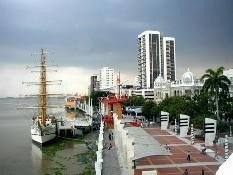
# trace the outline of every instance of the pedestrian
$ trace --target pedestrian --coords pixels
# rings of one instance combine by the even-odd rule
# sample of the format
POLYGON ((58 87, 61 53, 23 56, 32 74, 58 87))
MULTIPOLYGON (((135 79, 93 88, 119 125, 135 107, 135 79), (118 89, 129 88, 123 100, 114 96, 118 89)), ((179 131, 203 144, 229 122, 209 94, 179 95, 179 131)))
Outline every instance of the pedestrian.
POLYGON ((219 154, 216 148, 214 159, 218 159, 218 156, 219 154))
POLYGON ((111 133, 111 140, 113 140, 113 133, 111 133))
POLYGON ((140 123, 142 129, 144 127, 143 124, 143 122, 140 123))
POLYGON ((112 144, 110 142, 108 149, 109 151, 112 147, 112 144))
POLYGON ((187 160, 190 161, 191 159, 191 152, 189 150, 187 153, 187 160))
POLYGON ((201 147, 201 152, 202 154, 206 154, 206 148, 204 143, 201 147))
POLYGON ((184 175, 188 175, 189 174, 187 169, 186 168, 183 174, 184 175))
POLYGON ((110 132, 109 134, 109 139, 110 141, 112 136, 110 132))
POLYGON ((202 175, 205 175, 204 169, 202 169, 202 175))

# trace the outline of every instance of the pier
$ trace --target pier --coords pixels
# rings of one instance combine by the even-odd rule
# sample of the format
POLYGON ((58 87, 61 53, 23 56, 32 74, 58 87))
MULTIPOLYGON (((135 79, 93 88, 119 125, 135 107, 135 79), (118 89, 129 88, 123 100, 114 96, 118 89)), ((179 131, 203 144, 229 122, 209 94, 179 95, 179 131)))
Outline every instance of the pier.
MULTIPOLYGON (((86 100, 83 102, 81 102, 81 100, 77 98, 73 97, 67 97, 70 98, 74 98, 69 102, 70 101, 66 101, 67 104, 65 105, 66 109, 70 110, 74 110, 74 111, 78 110, 86 114, 88 114, 92 116, 93 114, 93 109, 92 100, 89 96, 88 103, 86 100)), ((68 100, 67 98, 66 100, 68 100)))
POLYGON ((92 117, 93 115, 93 110, 92 99, 90 98, 89 97, 88 104, 85 100, 83 103, 79 101, 76 101, 75 105, 69 108, 71 109, 78 110, 85 115, 83 117, 79 117, 72 121, 68 121, 63 119, 57 120, 57 123, 58 135, 62 135, 61 134, 65 136, 72 135, 83 135, 83 133, 85 130, 89 130, 91 131, 93 123, 92 117))

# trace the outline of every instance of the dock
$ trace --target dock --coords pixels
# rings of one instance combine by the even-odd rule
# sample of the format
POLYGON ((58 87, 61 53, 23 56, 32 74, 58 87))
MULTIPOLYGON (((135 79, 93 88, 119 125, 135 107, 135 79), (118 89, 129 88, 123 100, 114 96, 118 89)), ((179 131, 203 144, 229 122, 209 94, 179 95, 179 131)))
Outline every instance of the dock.
POLYGON ((72 121, 68 121, 63 119, 57 120, 57 125, 58 135, 68 136, 69 135, 83 135, 83 132, 86 130, 92 130, 93 122, 92 118, 93 114, 93 109, 92 100, 93 99, 89 98, 88 103, 88 105, 86 101, 83 102, 77 101, 75 106, 72 106, 72 109, 77 110, 78 110, 85 115, 82 117, 76 118, 76 119, 72 121))

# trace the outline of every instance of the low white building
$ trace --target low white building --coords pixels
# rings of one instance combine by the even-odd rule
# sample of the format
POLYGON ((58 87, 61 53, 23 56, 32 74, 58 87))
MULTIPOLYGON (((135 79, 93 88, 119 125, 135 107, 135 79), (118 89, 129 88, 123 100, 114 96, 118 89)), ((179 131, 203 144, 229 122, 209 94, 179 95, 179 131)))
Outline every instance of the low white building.
POLYGON ((195 93, 199 93, 202 88, 204 81, 202 81, 198 79, 197 80, 195 76, 188 68, 187 72, 184 73, 181 80, 177 80, 173 82, 167 81, 164 80, 161 75, 156 78, 154 84, 154 100, 158 102, 159 102, 166 98, 166 97, 175 96, 185 96, 183 95, 191 96, 195 94, 195 93))
POLYGON ((131 93, 132 96, 141 96, 145 99, 154 100, 154 89, 135 89, 137 90, 132 90, 131 93))
MULTIPOLYGON (((130 89, 130 96, 132 95, 137 96, 141 96, 146 99, 153 100, 157 102, 161 101, 167 97, 176 96, 184 96, 184 95, 188 96, 192 96, 195 94, 199 94, 204 84, 204 81, 196 78, 195 74, 188 69, 187 72, 185 72, 180 80, 172 81, 173 82, 167 81, 165 81, 163 77, 160 75, 155 79, 154 84, 154 89, 130 89)), ((231 82, 230 89, 229 87, 230 95, 233 96, 233 69, 228 69, 223 72, 223 75, 227 76, 231 82)))

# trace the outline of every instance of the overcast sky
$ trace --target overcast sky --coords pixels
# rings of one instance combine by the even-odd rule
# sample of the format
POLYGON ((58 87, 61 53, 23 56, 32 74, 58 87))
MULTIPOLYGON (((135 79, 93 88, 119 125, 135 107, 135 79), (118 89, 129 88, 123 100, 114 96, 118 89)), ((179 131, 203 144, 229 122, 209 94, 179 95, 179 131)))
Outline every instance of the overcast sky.
POLYGON ((146 30, 159 30, 166 36, 171 36, 176 38, 176 45, 177 67, 178 78, 185 72, 188 67, 199 77, 208 68, 215 68, 222 65, 226 68, 233 68, 233 0, 197 0, 193 1, 183 0, 81 0, 0 0, 0 96, 14 96, 20 93, 21 84, 20 81, 26 79, 24 67, 35 63, 36 57, 31 55, 32 52, 39 51, 42 47, 54 54, 49 55, 55 63, 59 64, 63 73, 59 74, 59 78, 64 78, 63 87, 67 93, 79 91, 79 93, 86 93, 89 81, 89 76, 96 73, 98 69, 104 66, 111 66, 116 69, 120 69, 125 79, 132 79, 137 73, 137 35, 146 30))

